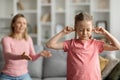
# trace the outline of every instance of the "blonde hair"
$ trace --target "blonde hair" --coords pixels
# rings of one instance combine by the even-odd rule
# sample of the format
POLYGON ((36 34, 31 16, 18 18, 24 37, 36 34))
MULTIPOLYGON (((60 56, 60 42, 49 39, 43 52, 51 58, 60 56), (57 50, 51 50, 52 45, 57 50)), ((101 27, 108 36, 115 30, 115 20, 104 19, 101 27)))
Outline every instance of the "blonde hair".
POLYGON ((75 33, 75 40, 77 37, 77 26, 76 26, 78 21, 92 21, 93 19, 93 17, 89 14, 85 12, 82 12, 78 14, 75 16, 75 27, 74 25, 75 33))
MULTIPOLYGON (((9 36, 13 38, 15 38, 15 33, 13 24, 17 21, 17 19, 21 17, 25 18, 26 17, 22 14, 16 14, 13 18, 11 22, 11 27, 10 25, 11 31, 11 32, 9 36)), ((23 39, 27 40, 28 39, 27 26, 25 30, 25 31, 22 36, 23 39)))

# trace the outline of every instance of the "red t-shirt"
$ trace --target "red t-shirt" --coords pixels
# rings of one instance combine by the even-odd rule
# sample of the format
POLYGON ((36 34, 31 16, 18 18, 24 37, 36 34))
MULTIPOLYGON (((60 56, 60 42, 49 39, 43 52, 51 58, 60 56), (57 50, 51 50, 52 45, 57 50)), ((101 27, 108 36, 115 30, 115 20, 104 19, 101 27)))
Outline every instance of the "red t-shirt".
POLYGON ((103 42, 99 40, 92 39, 85 42, 84 43, 77 39, 71 39, 73 40, 68 40, 64 42, 64 51, 67 52, 68 52, 67 61, 67 80, 101 80, 100 64, 99 63, 99 52, 100 54, 103 50, 103 42))

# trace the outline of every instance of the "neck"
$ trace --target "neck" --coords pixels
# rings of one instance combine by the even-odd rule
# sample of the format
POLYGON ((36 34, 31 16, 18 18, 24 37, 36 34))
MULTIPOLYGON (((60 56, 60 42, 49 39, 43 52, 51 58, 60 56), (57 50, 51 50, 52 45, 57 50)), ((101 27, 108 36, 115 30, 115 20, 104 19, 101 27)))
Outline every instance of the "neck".
POLYGON ((22 34, 19 34, 15 33, 14 36, 15 39, 19 40, 23 39, 22 34))
POLYGON ((85 42, 91 40, 89 39, 81 39, 79 38, 80 41, 84 43, 85 42))

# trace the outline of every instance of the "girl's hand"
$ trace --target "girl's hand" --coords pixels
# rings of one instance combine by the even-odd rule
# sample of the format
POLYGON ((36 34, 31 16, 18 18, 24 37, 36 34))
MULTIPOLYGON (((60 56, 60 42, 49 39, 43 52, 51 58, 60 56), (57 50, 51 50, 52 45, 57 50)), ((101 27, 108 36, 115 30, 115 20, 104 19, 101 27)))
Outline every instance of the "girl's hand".
POLYGON ((44 50, 39 54, 42 56, 48 58, 46 57, 51 57, 53 55, 48 51, 44 50))
POLYGON ((27 56, 25 52, 23 52, 22 56, 21 54, 22 59, 31 60, 33 59, 28 55, 27 56))
POLYGON ((94 28, 93 30, 95 33, 105 35, 106 31, 103 27, 96 27, 98 28, 94 28))
POLYGON ((71 33, 71 32, 75 31, 72 27, 68 27, 68 26, 64 28, 63 31, 65 34, 71 33))

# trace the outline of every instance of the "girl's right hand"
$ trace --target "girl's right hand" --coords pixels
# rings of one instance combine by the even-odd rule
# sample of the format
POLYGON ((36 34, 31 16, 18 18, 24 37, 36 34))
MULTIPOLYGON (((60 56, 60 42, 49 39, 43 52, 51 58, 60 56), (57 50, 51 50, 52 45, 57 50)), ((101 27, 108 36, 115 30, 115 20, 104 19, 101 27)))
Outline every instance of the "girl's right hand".
POLYGON ((71 27, 66 26, 63 30, 62 32, 64 32, 66 34, 70 33, 74 31, 76 31, 71 27))

